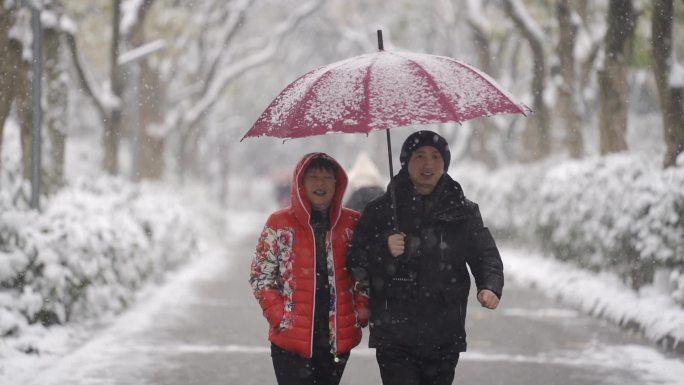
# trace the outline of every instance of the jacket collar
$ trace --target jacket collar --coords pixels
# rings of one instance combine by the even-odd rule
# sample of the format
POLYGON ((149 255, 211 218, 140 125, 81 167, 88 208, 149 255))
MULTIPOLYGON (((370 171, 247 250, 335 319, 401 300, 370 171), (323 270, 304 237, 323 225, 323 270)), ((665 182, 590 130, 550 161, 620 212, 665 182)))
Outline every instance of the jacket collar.
MULTIPOLYGON (((463 191, 461 185, 445 172, 438 182, 432 193, 424 197, 432 201, 429 216, 438 219, 451 221, 460 219, 465 215, 466 199, 463 191)), ((391 183, 394 183, 398 206, 402 205, 402 202, 413 199, 417 194, 405 168, 402 168, 398 174, 392 179, 391 183)), ((388 186, 388 195, 389 191, 390 186, 388 186)))

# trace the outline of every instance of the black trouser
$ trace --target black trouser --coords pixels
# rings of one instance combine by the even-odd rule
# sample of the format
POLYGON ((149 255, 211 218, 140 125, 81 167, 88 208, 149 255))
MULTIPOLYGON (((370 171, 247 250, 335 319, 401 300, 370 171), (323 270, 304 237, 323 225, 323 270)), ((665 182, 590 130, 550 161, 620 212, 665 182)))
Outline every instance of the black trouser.
POLYGON ((278 385, 338 385, 340 381, 350 353, 340 354, 335 361, 335 355, 330 353, 330 347, 324 348, 315 348, 311 359, 305 358, 281 348, 271 343, 271 355, 278 385))
POLYGON ((456 345, 451 344, 429 349, 390 344, 376 347, 376 357, 380 370, 383 385, 451 385, 455 375, 455 368, 458 362, 460 353, 456 345))

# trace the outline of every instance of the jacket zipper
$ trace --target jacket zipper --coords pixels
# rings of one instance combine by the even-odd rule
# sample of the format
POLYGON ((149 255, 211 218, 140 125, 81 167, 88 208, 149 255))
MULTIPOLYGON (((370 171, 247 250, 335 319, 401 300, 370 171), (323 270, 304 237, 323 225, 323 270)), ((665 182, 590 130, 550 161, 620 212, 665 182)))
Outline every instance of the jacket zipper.
MULTIPOLYGON (((338 326, 337 319, 338 291, 336 285, 336 274, 334 265, 335 261, 334 257, 333 236, 333 226, 331 226, 330 233, 330 242, 331 250, 330 250, 333 263, 332 275, 332 279, 334 290, 335 311, 333 315, 334 323, 334 337, 332 343, 332 348, 335 362, 339 362, 339 359, 337 355, 337 340, 338 332, 337 328, 338 326)), ((328 282, 330 285, 330 278, 328 275, 328 282)), ((327 267, 327 257, 326 259, 326 269, 327 267)))
POLYGON ((317 268, 316 243, 316 238, 315 233, 313 228, 309 223, 309 228, 311 231, 313 242, 313 279, 312 302, 311 324, 310 341, 310 352, 309 357, 313 357, 314 334, 315 320, 316 302, 317 268))

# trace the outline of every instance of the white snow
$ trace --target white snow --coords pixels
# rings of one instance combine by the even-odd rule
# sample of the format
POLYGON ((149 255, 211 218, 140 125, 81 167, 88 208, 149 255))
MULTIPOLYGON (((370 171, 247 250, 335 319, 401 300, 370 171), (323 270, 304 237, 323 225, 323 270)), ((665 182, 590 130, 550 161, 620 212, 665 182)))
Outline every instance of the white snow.
POLYGON ((391 127, 400 127, 410 124, 468 120, 478 116, 506 113, 524 113, 530 109, 517 102, 490 77, 470 65, 448 57, 399 51, 383 51, 357 56, 327 65, 307 73, 289 85, 270 105, 247 135, 252 136, 273 136, 281 138, 293 138, 337 132, 364 132, 391 127))
MULTIPOLYGON (((562 302, 572 305, 577 311, 550 309, 521 312, 511 308, 510 314, 525 317, 577 317, 580 311, 617 322, 626 317, 638 320, 647 336, 656 336, 666 333, 684 338, 684 310, 672 302, 668 296, 656 291, 643 290, 638 293, 632 292, 613 275, 592 273, 552 259, 546 256, 516 248, 501 247, 507 279, 536 288, 547 296, 559 298, 562 302)), ((149 317, 156 309, 182 299, 189 292, 185 287, 193 280, 220 270, 217 264, 228 263, 229 259, 221 258, 202 247, 202 257, 176 272, 170 273, 162 287, 148 286, 137 294, 134 305, 119 317, 101 321, 100 326, 76 322, 63 326, 55 326, 48 329, 39 326, 12 342, 12 346, 40 346, 41 355, 20 354, 3 339, 0 349, 0 383, 22 384, 35 379, 35 370, 48 369, 61 357, 80 345, 78 354, 70 355, 67 362, 61 361, 59 367, 77 371, 83 362, 95 355, 115 354, 112 348, 120 335, 142 329, 154 321, 149 317)), ((676 385, 684 376, 684 365, 681 360, 669 358, 654 349, 629 345, 618 347, 594 346, 579 355, 560 353, 549 356, 521 356, 473 351, 464 356, 463 360, 544 363, 581 367, 587 365, 615 368, 636 365, 655 383, 676 385)), ((226 223, 226 233, 233 240, 243 237, 262 225, 265 213, 250 211, 232 211, 226 223)), ((208 354, 223 352, 238 354, 268 354, 268 349, 260 346, 225 345, 209 346, 188 344, 173 347, 173 351, 181 351, 208 354)), ((216 229, 208 222, 194 222, 202 239, 217 238, 216 229)), ((198 193, 192 192, 195 201, 204 203, 198 216, 215 220, 221 211, 196 198, 198 193)), ((146 204, 138 206, 142 210, 153 210, 157 194, 152 191, 138 198, 146 204)), ((361 356, 372 356, 373 350, 358 347, 353 354, 361 356)), ((138 348, 156 351, 153 346, 138 348)), ((33 302, 26 298, 26 306, 33 302)))
POLYGON ((619 325, 626 320, 638 320, 643 332, 649 339, 656 340, 665 335, 672 335, 684 344, 684 310, 666 295, 650 290, 635 292, 626 287, 616 276, 606 273, 596 273, 573 267, 568 264, 522 250, 505 249, 502 256, 507 276, 526 285, 534 287, 549 297, 556 297, 587 314, 607 319, 619 325))

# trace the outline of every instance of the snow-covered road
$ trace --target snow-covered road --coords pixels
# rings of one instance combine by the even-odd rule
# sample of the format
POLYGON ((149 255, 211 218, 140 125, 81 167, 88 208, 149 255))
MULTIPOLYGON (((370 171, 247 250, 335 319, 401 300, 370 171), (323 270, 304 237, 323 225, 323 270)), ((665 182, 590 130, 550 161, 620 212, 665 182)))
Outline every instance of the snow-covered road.
MULTIPOLYGON (((33 368, 14 378, 12 383, 17 385, 192 384, 274 384, 264 321, 247 282, 249 263, 256 238, 255 233, 245 233, 229 241, 210 254, 173 275, 166 285, 150 293, 130 310, 79 348, 62 358, 41 360, 39 371, 33 368)), ((613 325, 583 314, 527 287, 531 278, 519 277, 522 271, 540 269, 533 258, 529 263, 517 251, 504 249, 502 253, 508 273, 503 305, 495 312, 479 308, 476 301, 471 301, 468 321, 469 351, 461 356, 455 383, 524 385, 535 384, 635 384, 684 384, 684 360, 679 356, 668 356, 641 337, 632 335, 613 325)), ((343 379, 342 384, 381 384, 373 350, 366 348, 365 343, 354 350, 343 379)))

